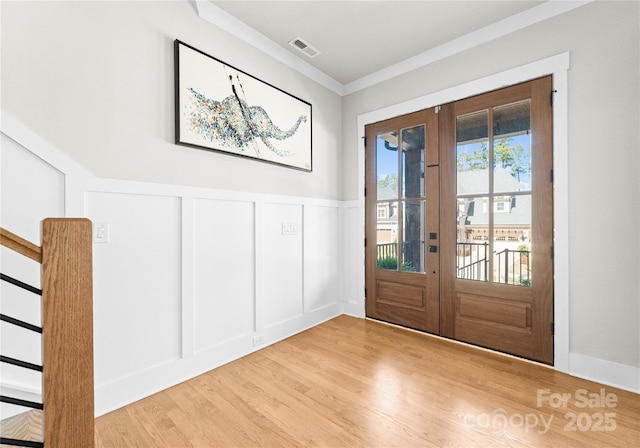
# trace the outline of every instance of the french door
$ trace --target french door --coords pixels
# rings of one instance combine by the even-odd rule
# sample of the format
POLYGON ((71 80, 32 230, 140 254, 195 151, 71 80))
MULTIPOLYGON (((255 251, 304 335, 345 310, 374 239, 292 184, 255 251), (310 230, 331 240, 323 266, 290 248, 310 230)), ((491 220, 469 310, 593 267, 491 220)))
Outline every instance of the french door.
POLYGON ((438 244, 439 212, 438 122, 434 108, 366 126, 366 239, 366 314, 371 317, 434 333, 439 332, 439 298, 440 276, 438 244))
POLYGON ((419 112, 366 126, 366 237, 366 311, 368 316, 551 364, 553 360, 552 153, 551 76, 532 81, 419 112))

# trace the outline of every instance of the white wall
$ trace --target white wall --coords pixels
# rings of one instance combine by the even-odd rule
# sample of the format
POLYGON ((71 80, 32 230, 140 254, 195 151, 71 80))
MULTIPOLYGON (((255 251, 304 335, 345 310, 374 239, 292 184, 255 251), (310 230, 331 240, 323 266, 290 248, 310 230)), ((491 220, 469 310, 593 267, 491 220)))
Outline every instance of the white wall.
POLYGON ((194 4, 189 0, 155 1, 61 1, 0 2, 1 88, 2 109, 30 128, 85 168, 99 177, 321 198, 340 199, 342 174, 340 161, 341 143, 341 100, 339 96, 198 17, 194 4), (174 67, 173 44, 176 38, 312 104, 313 173, 309 173, 236 157, 225 154, 174 145, 174 67))

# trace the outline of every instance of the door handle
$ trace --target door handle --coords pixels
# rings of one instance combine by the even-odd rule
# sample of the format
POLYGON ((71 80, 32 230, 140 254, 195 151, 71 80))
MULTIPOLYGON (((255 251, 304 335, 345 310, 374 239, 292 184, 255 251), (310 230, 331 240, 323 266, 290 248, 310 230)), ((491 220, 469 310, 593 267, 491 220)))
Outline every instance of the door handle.
POLYGON ((438 246, 436 245, 429 245, 428 249, 430 253, 437 253, 438 251, 438 246))

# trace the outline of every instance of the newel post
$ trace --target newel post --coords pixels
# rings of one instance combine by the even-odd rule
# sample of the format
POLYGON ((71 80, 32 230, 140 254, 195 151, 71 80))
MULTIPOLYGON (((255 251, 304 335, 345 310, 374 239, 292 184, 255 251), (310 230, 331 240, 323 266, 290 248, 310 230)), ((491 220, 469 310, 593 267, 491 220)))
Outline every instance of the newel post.
POLYGON ((53 218, 42 221, 42 283, 43 305, 43 362, 44 406, 44 444, 49 447, 64 448, 77 448, 94 447, 94 375, 93 348, 92 225, 88 219, 61 219, 53 218))

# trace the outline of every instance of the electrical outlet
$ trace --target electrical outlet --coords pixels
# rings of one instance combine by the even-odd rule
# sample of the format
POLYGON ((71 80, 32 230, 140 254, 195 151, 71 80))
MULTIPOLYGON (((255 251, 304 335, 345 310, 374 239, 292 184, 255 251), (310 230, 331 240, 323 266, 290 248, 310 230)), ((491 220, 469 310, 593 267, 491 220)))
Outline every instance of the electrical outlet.
POLYGON ((255 347, 263 344, 264 342, 264 337, 262 336, 257 336, 253 338, 253 346, 255 347))

